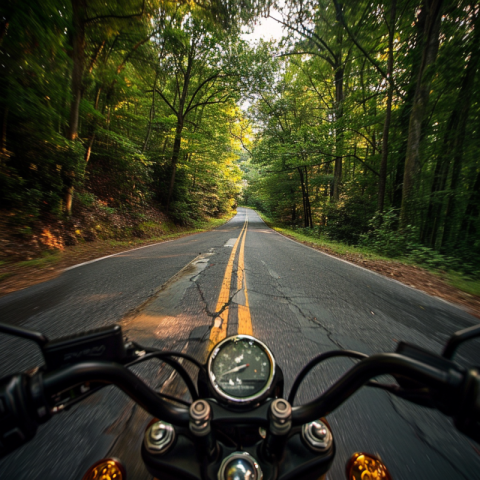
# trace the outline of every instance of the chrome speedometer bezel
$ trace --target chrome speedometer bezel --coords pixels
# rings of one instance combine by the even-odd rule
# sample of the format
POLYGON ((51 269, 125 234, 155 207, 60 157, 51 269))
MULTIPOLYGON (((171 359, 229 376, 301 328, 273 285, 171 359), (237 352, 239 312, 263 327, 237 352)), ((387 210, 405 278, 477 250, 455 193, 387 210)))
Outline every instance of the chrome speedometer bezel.
POLYGON ((241 334, 239 335, 231 336, 226 338, 216 345, 209 356, 207 364, 207 371, 209 380, 212 387, 220 399, 229 403, 239 405, 244 405, 252 403, 259 400, 267 394, 270 390, 274 381, 276 369, 276 363, 273 355, 269 348, 262 342, 253 336, 241 334), (213 362, 226 343, 236 342, 246 340, 253 341, 262 349, 269 359, 270 365, 270 372, 266 384, 260 391, 249 397, 236 397, 225 393, 216 381, 216 378, 212 368, 213 362))

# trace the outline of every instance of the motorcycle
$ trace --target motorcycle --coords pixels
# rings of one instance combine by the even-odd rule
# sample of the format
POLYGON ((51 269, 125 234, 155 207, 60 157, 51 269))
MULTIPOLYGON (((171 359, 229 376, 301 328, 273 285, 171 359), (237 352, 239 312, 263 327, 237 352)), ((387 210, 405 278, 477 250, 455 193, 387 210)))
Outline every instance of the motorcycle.
MULTIPOLYGON (((118 324, 50 341, 41 333, 6 324, 0 324, 0 332, 31 340, 40 347, 46 364, 27 373, 18 373, 0 379, 0 459, 33 438, 39 426, 108 384, 117 386, 153 417, 146 429, 141 450, 142 459, 151 475, 161 480, 285 480, 294 479, 315 480, 325 478, 335 456, 335 439, 326 417, 363 386, 380 389, 410 402, 436 409, 451 417, 456 428, 475 441, 480 442, 480 374, 477 368, 466 368, 453 361, 456 350, 462 343, 480 336, 480 325, 456 332, 447 342, 441 355, 401 341, 394 353, 383 353, 369 356, 351 350, 335 350, 319 354, 306 365, 297 377, 288 396, 284 398, 283 374, 268 346, 252 336, 238 335, 223 339, 212 350, 205 365, 185 353, 152 349, 124 339, 118 324), (308 373, 320 363, 335 357, 347 357, 359 361, 314 401, 300 406, 293 406, 297 391, 308 373), (128 368, 154 358, 170 365, 184 382, 192 398, 192 402, 153 390, 128 368), (192 363, 198 370, 197 386, 179 359, 192 363), (389 384, 373 379, 382 375, 391 375, 396 382, 389 384)), ((392 479, 381 459, 366 453, 355 453, 346 464, 347 479, 392 479)), ((126 479, 125 469, 118 459, 103 459, 90 467, 83 479, 126 479)))

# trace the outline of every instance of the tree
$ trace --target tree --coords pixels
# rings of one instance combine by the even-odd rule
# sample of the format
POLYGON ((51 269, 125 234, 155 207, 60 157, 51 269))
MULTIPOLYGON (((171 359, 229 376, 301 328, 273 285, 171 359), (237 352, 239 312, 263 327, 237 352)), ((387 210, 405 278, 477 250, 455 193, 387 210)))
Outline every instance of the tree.
POLYGON ((434 67, 440 40, 440 29, 443 7, 443 0, 425 0, 419 15, 424 26, 422 40, 422 59, 418 70, 415 93, 410 118, 403 184, 402 202, 400 218, 400 226, 405 227, 411 222, 413 215, 413 205, 415 197, 414 184, 420 165, 420 148, 422 136, 422 127, 430 95, 430 87, 434 72, 434 67))

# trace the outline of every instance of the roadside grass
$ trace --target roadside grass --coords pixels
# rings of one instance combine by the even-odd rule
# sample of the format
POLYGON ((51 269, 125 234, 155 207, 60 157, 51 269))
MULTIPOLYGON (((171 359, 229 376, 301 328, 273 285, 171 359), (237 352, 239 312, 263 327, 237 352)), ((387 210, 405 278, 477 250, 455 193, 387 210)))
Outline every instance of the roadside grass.
POLYGON ((355 246, 345 244, 321 237, 316 237, 297 232, 293 229, 289 229, 284 227, 273 226, 272 228, 280 233, 291 236, 303 242, 307 242, 324 247, 325 247, 335 253, 342 255, 352 254, 353 255, 358 255, 373 260, 392 261, 392 258, 385 257, 371 251, 368 248, 355 246))
POLYGON ((19 267, 32 267, 43 268, 51 265, 55 263, 61 259, 61 252, 51 252, 47 251, 42 253, 41 257, 29 260, 21 261, 16 264, 19 267))
POLYGON ((445 277, 449 284, 471 295, 478 296, 480 297, 480 280, 475 280, 460 274, 456 272, 448 272, 445 277))
POLYGON ((217 227, 222 225, 232 218, 235 214, 236 216, 237 211, 235 211, 231 214, 229 214, 224 216, 220 218, 210 218, 207 220, 200 221, 196 227, 197 228, 201 229, 201 231, 205 230, 209 230, 217 227))
POLYGON ((261 212, 257 211, 257 212, 269 227, 280 233, 290 236, 302 242, 308 242, 325 248, 340 255, 356 255, 367 258, 371 260, 393 261, 393 259, 388 257, 382 256, 370 250, 366 247, 355 246, 336 241, 323 237, 311 236, 279 224, 261 212))
POLYGON ((381 261, 417 267, 421 268, 425 270, 447 282, 451 286, 471 295, 480 297, 480 279, 474 279, 452 270, 448 271, 430 268, 424 264, 416 262, 410 258, 398 257, 393 258, 391 257, 382 256, 366 247, 348 245, 344 243, 328 239, 324 237, 310 236, 280 224, 273 220, 263 213, 257 210, 257 212, 269 227, 280 233, 291 237, 301 242, 305 242, 313 244, 323 248, 328 252, 332 252, 345 257, 354 256, 364 259, 375 261, 381 261))
POLYGON ((152 243, 175 239, 190 234, 211 230, 226 223, 235 213, 218 218, 211 218, 195 221, 192 227, 183 229, 169 234, 174 227, 173 223, 169 226, 166 221, 162 226, 162 227, 165 232, 163 235, 158 235, 142 238, 133 238, 129 240, 109 240, 108 244, 113 247, 126 247, 126 248, 138 245, 142 245, 148 243, 152 243))

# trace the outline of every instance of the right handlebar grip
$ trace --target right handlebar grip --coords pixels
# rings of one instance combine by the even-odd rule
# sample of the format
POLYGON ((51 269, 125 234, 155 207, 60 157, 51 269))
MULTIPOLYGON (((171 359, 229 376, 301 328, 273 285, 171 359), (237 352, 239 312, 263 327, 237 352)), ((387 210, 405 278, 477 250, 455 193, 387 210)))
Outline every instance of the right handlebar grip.
POLYGON ((38 426, 30 404, 29 385, 29 377, 23 373, 6 377, 0 380, 0 459, 29 441, 34 437, 38 426))

